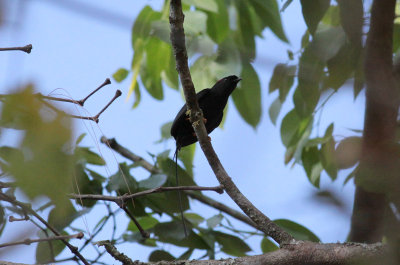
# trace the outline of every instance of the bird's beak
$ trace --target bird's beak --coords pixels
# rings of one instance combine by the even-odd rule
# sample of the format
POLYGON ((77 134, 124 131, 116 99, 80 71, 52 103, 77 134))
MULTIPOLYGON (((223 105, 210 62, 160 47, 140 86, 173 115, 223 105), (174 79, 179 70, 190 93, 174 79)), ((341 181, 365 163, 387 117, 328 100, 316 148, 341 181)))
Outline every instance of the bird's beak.
POLYGON ((234 81, 237 83, 243 79, 240 78, 238 78, 234 81))

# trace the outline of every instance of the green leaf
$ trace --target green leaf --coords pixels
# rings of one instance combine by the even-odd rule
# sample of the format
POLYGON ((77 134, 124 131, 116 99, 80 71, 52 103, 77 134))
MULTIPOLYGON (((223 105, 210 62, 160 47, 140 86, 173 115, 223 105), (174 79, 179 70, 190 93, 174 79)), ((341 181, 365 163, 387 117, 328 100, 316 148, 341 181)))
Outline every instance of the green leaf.
POLYGON ((141 39, 145 39, 149 37, 152 29, 152 22, 160 19, 161 17, 161 12, 154 11, 151 7, 147 5, 142 10, 137 17, 135 21, 134 25, 132 29, 132 47, 134 47, 137 40, 141 38, 141 39))
POLYGON ((103 158, 99 155, 93 152, 88 148, 86 147, 76 147, 75 150, 75 155, 80 162, 95 165, 105 165, 105 162, 103 158))
POLYGON ((154 229, 155 236, 157 236, 159 241, 173 244, 177 246, 192 248, 203 249, 210 249, 206 243, 203 238, 198 235, 191 230, 186 238, 182 227, 182 223, 179 221, 172 221, 174 222, 161 223, 157 224, 154 229))
POLYGON ((206 11, 214 12, 215 13, 219 11, 218 6, 218 2, 222 2, 221 1, 211 0, 183 0, 182 2, 185 4, 189 5, 194 6, 197 8, 202 9, 206 11))
POLYGON ((274 69, 269 85, 269 94, 277 89, 279 89, 279 96, 280 102, 284 102, 289 91, 292 86, 294 81, 294 77, 296 73, 296 66, 290 66, 286 64, 277 64, 274 69))
POLYGON ((284 32, 282 25, 279 8, 276 0, 252 0, 248 2, 250 2, 254 6, 254 10, 262 22, 262 28, 269 27, 272 32, 281 40, 285 42, 289 42, 284 32))
POLYGON ((276 124, 277 118, 280 112, 282 105, 282 103, 281 102, 279 98, 280 97, 276 98, 270 106, 269 110, 269 114, 271 121, 275 126, 276 124))
POLYGON ((330 138, 330 140, 322 145, 320 154, 321 158, 320 159, 323 167, 328 174, 333 181, 337 178, 338 168, 336 163, 335 150, 335 142, 333 138, 330 138))
POLYGON ((358 63, 361 50, 357 49, 353 46, 348 43, 343 45, 337 54, 327 62, 329 76, 325 82, 324 86, 332 88, 336 90, 342 86, 353 74, 356 69, 358 63))
POLYGON ((340 9, 340 13, 341 23, 344 30, 347 36, 352 43, 357 47, 361 47, 362 37, 362 32, 364 21, 364 17, 363 0, 354 0, 350 1, 346 0, 337 0, 340 9))
POLYGON ((119 83, 123 81, 128 76, 129 72, 127 69, 123 68, 119 68, 113 75, 114 80, 119 83))
POLYGON ((71 202, 67 202, 69 203, 65 203, 61 206, 57 206, 50 211, 48 218, 48 223, 58 230, 62 230, 70 224, 71 224, 79 214, 78 213, 75 209, 71 202))
POLYGON ((299 65, 298 78, 298 85, 294 94, 293 99, 297 113, 302 117, 306 117, 310 116, 313 112, 320 98, 320 94, 319 83, 322 79, 324 72, 323 72, 325 64, 318 57, 313 49, 317 49, 320 45, 313 45, 314 41, 306 47, 300 59, 299 65))
POLYGON ((215 12, 211 12, 207 13, 207 33, 211 38, 214 41, 219 44, 225 40, 229 33, 229 17, 226 4, 225 5, 225 1, 216 1, 216 2, 218 6, 218 12, 214 13, 215 12))
POLYGON ((352 167, 359 161, 361 154, 362 143, 362 139, 361 137, 351 136, 353 137, 348 137, 339 142, 339 143, 336 148, 335 154, 337 166, 340 169, 346 169, 352 167))
POLYGON ((329 27, 329 28, 321 30, 316 33, 312 42, 309 47, 311 51, 317 58, 323 62, 326 62, 337 54, 346 41, 346 36, 344 31, 342 27, 329 27))
POLYGON ((236 88, 232 95, 233 100, 236 107, 240 114, 246 122, 254 128, 256 128, 260 120, 261 116, 261 89, 259 80, 257 74, 251 64, 244 64, 244 67, 241 76, 243 80, 241 82, 240 87, 236 88))
POLYGON ((330 0, 300 0, 300 4, 301 2, 303 16, 309 31, 313 36, 317 28, 318 24, 323 17, 330 5, 330 0))
POLYGON ((207 227, 211 229, 212 229, 219 225, 223 219, 224 218, 223 215, 219 214, 218 214, 208 219, 207 220, 207 227))
POLYGON ((150 262, 167 261, 174 261, 175 259, 175 257, 173 256, 168 252, 161 250, 155 250, 150 254, 149 259, 150 262))
POLYGON ((335 27, 340 26, 341 22, 340 15, 339 7, 337 6, 333 6, 333 5, 329 7, 324 16, 322 19, 322 22, 327 25, 335 27))
MULTIPOLYGON (((166 158, 158 157, 157 162, 158 163, 160 168, 168 177, 168 182, 172 185, 176 186, 175 173, 176 175, 175 168, 176 170, 175 165, 176 166, 174 161, 168 158, 166 158)), ((179 185, 185 186, 189 186, 196 185, 192 177, 183 169, 178 165, 178 169, 179 185)))
POLYGON ((177 260, 189 260, 189 259, 191 256, 194 250, 193 248, 189 248, 189 249, 182 254, 182 255, 177 258, 177 260))
POLYGON ((77 146, 83 139, 86 135, 86 133, 82 133, 81 136, 80 134, 75 143, 77 146))
POLYGON ((273 221, 274 223, 278 225, 293 236, 295 239, 300 240, 316 242, 320 242, 320 239, 313 233, 305 227, 295 222, 285 219, 278 219, 273 221))
POLYGON ((182 161, 187 172, 190 176, 193 176, 193 163, 196 147, 197 146, 193 144, 185 147, 180 150, 179 155, 179 159, 182 161))
POLYGON ((123 194, 133 192, 138 189, 138 184, 134 178, 130 175, 130 169, 126 163, 125 162, 119 164, 119 169, 115 174, 110 177, 106 186, 106 190, 109 192, 115 191, 120 194, 123 194))
POLYGON ((240 49, 242 56, 252 61, 255 57, 255 44, 256 26, 252 22, 252 18, 253 14, 250 10, 248 3, 243 1, 235 1, 237 15, 238 17, 238 21, 236 35, 236 44, 240 49))
POLYGON ((196 226, 203 222, 204 220, 205 219, 201 216, 195 213, 185 213, 184 215, 185 219, 190 221, 194 226, 196 226))
MULTIPOLYGON (((55 257, 59 255, 66 247, 66 245, 60 240, 51 240, 53 241, 43 242, 39 242, 36 249, 36 262, 41 264, 45 263, 49 263, 53 262, 55 257), (54 256, 51 255, 53 254, 54 256)), ((67 233, 63 231, 60 233, 63 235, 67 235, 67 233)), ((44 238, 44 235, 43 237, 40 238, 44 238)))
MULTIPOLYGON (((102 186, 102 181, 97 179, 90 180, 89 177, 84 170, 83 166, 78 164, 77 164, 74 176, 76 178, 75 182, 78 187, 77 188, 74 184, 73 186, 74 190, 74 193, 81 194, 102 194, 103 187, 102 186)), ((93 200, 82 200, 76 199, 76 203, 81 205, 82 206, 87 207, 91 207, 95 205, 97 201, 93 200)))
POLYGON ((322 172, 323 168, 320 159, 320 153, 317 147, 305 147, 302 151, 301 160, 302 158, 303 167, 307 174, 307 176, 309 180, 315 187, 319 188, 320 176, 321 171, 322 172))
MULTIPOLYGON (((147 230, 152 228, 159 223, 158 220, 150 216, 142 216, 144 217, 140 217, 136 218, 136 219, 140 225, 144 230, 147 230)), ((128 225, 127 230, 131 231, 132 232, 138 232, 139 230, 135 224, 131 221, 130 221, 128 225)))
POLYGON ((300 137, 297 132, 300 126, 301 121, 295 110, 291 110, 293 111, 288 112, 284 118, 283 118, 281 126, 281 135, 282 143, 287 147, 289 147, 291 143, 296 142, 300 137))
POLYGON ((228 234, 216 231, 214 233, 216 241, 221 245, 221 250, 225 253, 229 255, 240 257, 241 256, 245 256, 247 251, 248 252, 252 250, 251 249, 243 240, 238 237, 228 234))
POLYGON ((204 34, 206 31, 206 25, 207 17, 206 13, 205 13, 201 11, 186 11, 188 12, 184 12, 185 17, 184 24, 185 34, 189 35, 193 35, 204 34))
POLYGON ((279 249, 280 248, 267 237, 264 237, 261 242, 261 249, 263 253, 271 252, 279 249))
POLYGON ((162 186, 166 183, 167 177, 166 175, 162 174, 152 174, 149 178, 142 180, 138 182, 139 188, 147 189, 151 189, 156 188, 162 186))

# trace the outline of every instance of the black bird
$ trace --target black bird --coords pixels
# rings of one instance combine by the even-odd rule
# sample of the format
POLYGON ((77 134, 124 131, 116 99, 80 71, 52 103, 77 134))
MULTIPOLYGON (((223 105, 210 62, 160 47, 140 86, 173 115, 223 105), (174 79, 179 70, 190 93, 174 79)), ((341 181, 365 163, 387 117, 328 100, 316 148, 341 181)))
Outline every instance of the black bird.
MULTIPOLYGON (((223 116, 223 111, 227 103, 229 97, 241 79, 234 75, 233 75, 220 79, 211 89, 207 88, 196 94, 199 106, 202 110, 207 132, 209 134, 221 123, 223 116)), ((171 135, 175 138, 177 151, 178 151, 183 147, 197 142, 197 138, 194 132, 192 125, 189 120, 189 116, 186 114, 187 110, 186 103, 177 114, 171 128, 171 135)))
MULTIPOLYGON (((202 111, 206 129, 208 134, 209 134, 220 125, 223 117, 223 111, 227 103, 229 97, 241 79, 234 75, 221 78, 211 89, 207 88, 196 94, 198 104, 202 111)), ((188 115, 186 103, 178 113, 174 120, 171 129, 171 135, 175 138, 176 142, 175 160, 176 166, 176 185, 179 186, 177 172, 177 159, 179 150, 183 147, 194 143, 198 141, 188 115)), ((181 199, 181 194, 179 191, 179 197, 181 212, 181 216, 184 228, 185 235, 187 236, 187 232, 184 220, 181 199)))

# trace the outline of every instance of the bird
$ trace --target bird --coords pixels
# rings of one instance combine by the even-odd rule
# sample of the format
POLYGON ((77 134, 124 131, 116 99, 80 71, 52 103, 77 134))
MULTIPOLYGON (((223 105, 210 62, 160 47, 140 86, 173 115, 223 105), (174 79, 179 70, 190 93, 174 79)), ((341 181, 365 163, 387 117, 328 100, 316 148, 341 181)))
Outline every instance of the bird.
MULTIPOLYGON (((196 95, 199 106, 202 110, 207 134, 209 134, 220 125, 223 117, 223 111, 230 95, 234 90, 241 79, 235 75, 231 75, 220 79, 211 89, 207 88, 200 91, 196 95)), ((175 138, 177 151, 184 147, 197 142, 197 138, 187 113, 186 103, 180 110, 176 116, 172 124, 170 133, 175 138)))
MULTIPOLYGON (((213 130, 219 126, 223 118, 223 112, 229 98, 229 97, 242 79, 234 75, 230 75, 221 79, 215 83, 213 87, 204 89, 197 93, 196 96, 199 106, 203 113, 203 117, 207 133, 210 134, 213 130)), ((177 170, 177 164, 178 154, 181 148, 192 144, 198 141, 195 133, 189 118, 189 114, 185 103, 177 114, 172 124, 170 133, 174 138, 176 142, 176 149, 174 154, 176 171, 176 185, 179 186, 177 170)), ((179 200, 181 216, 185 235, 187 238, 187 231, 183 215, 181 194, 179 190, 179 200)))

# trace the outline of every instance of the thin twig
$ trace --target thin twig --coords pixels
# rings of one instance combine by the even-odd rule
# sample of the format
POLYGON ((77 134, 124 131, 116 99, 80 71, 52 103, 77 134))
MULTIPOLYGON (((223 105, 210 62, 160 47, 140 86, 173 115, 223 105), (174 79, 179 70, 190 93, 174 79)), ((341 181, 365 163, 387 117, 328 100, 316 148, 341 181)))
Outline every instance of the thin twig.
POLYGON ((5 247, 13 246, 18 245, 29 245, 33 243, 44 242, 48 241, 61 240, 61 239, 65 240, 75 238, 81 239, 83 237, 83 233, 82 232, 75 234, 71 235, 53 236, 52 237, 36 239, 29 239, 29 238, 22 241, 12 242, 8 243, 0 244, 0 248, 5 247))
POLYGON ((259 230, 263 231, 266 235, 270 236, 281 245, 295 241, 291 235, 274 223, 251 203, 239 190, 225 170, 207 137, 208 137, 202 117, 202 113, 198 105, 195 91, 188 65, 188 58, 185 45, 185 38, 183 25, 184 17, 182 10, 182 5, 180 0, 171 0, 170 11, 170 20, 171 32, 170 37, 176 61, 176 66, 183 88, 187 107, 190 112, 190 119, 202 149, 215 175, 220 183, 234 202, 256 223, 259 230))
POLYGON ((88 98, 94 94, 98 91, 103 87, 107 85, 111 84, 111 81, 108 77, 98 88, 93 91, 83 99, 82 99, 78 101, 77 101, 79 105, 84 106, 84 104, 88 98))
MULTIPOLYGON (((23 203, 18 201, 15 199, 3 193, 0 193, 0 200, 6 201, 14 205, 16 205, 23 209, 25 211, 34 216, 43 224, 57 236, 61 236, 61 234, 51 225, 33 210, 30 207, 23 203)), ((78 248, 72 245, 67 241, 64 239, 60 239, 70 250, 73 254, 79 258, 85 265, 89 265, 89 263, 81 254, 78 250, 78 248)))
MULTIPOLYGON (((60 110, 52 105, 45 101, 42 101, 46 106, 58 113, 61 113, 68 116, 72 118, 74 118, 86 120, 91 120, 97 123, 99 122, 99 118, 102 113, 120 96, 123 94, 120 90, 117 90, 114 96, 100 112, 94 116, 90 117, 86 116, 81 116, 65 113, 64 111, 60 110)), ((43 99, 55 101, 65 102, 77 104, 83 106, 84 102, 88 99, 87 98, 96 92, 102 87, 107 84, 106 80, 102 85, 90 94, 85 98, 81 100, 77 101, 72 99, 61 98, 48 96, 45 96, 39 93, 36 95, 38 95, 40 99, 43 99)))
POLYGON ((140 224, 133 215, 128 209, 125 204, 124 204, 120 206, 125 212, 134 223, 140 232, 142 237, 144 238, 148 238, 150 237, 149 233, 144 230, 141 226, 140 224))
POLYGON ((28 45, 21 47, 12 47, 0 48, 0 51, 15 51, 17 50, 25 52, 29 54, 30 53, 31 53, 32 48, 32 44, 28 44, 28 45))
POLYGON ((94 200, 111 201, 117 203, 124 203, 129 200, 139 197, 144 196, 155 193, 159 193, 163 192, 183 190, 200 191, 214 191, 218 193, 223 193, 223 188, 220 186, 211 187, 193 186, 186 186, 168 187, 164 187, 160 186, 160 187, 155 188, 139 192, 132 194, 126 194, 119 196, 95 195, 97 194, 71 194, 67 195, 72 199, 87 200, 94 200))

